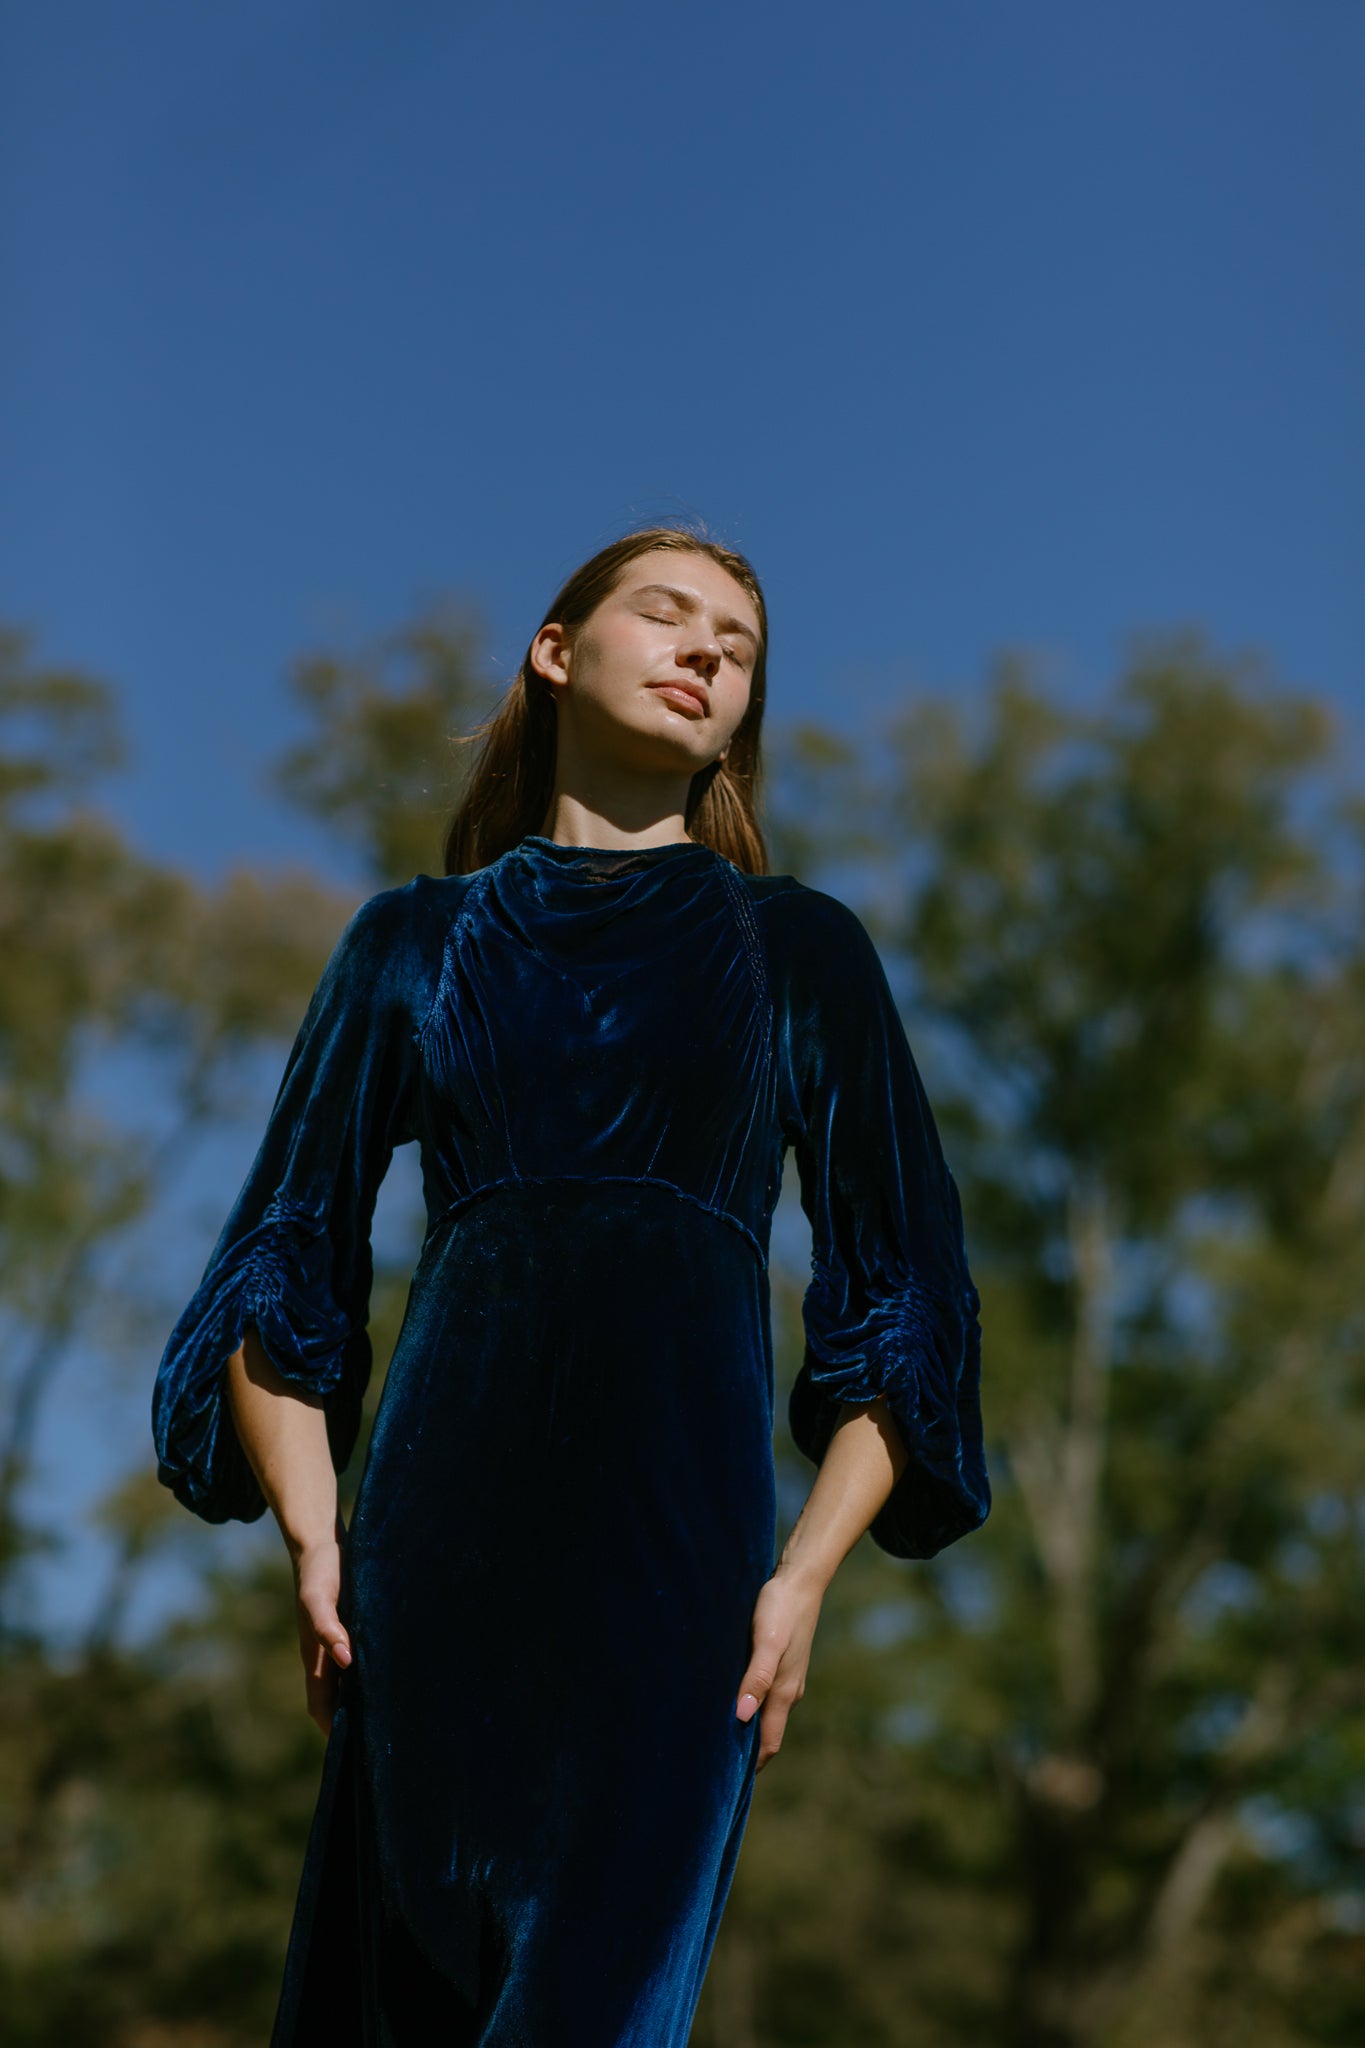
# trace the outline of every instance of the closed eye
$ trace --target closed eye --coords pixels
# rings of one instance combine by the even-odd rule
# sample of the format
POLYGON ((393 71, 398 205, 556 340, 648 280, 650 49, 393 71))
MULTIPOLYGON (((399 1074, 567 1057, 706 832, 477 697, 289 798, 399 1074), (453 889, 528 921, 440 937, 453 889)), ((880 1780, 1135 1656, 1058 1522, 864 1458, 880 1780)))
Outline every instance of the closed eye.
MULTIPOLYGON (((747 666, 744 654, 734 647, 726 647, 721 650, 731 662, 742 669, 747 666)), ((650 622, 673 626, 679 623, 678 618, 641 611, 640 615, 650 622)))

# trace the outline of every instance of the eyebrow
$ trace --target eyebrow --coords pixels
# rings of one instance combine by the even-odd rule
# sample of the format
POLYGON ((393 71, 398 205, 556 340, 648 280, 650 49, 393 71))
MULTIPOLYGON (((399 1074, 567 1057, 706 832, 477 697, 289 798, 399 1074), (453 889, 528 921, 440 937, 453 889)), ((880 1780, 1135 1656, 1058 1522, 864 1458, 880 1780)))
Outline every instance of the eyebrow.
MULTIPOLYGON (((637 586, 632 595, 641 596, 652 592, 666 595, 685 609, 695 611, 701 608, 701 601, 692 593, 678 587, 657 583, 637 586)), ((750 639, 756 649, 759 644, 759 635, 751 627, 738 618, 726 616, 718 619, 717 623, 720 630, 731 633, 739 633, 750 639)))

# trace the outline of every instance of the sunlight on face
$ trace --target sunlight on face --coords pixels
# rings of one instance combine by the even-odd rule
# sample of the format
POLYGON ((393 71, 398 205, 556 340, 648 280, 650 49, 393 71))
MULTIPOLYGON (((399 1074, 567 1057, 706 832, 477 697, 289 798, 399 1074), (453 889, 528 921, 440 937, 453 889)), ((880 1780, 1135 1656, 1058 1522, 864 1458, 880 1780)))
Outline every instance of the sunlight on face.
POLYGON ((561 739, 605 749, 618 762, 648 771, 693 774, 723 754, 747 709, 751 678, 760 643, 760 621, 752 600, 725 570, 705 556, 655 550, 629 563, 617 587, 573 634, 551 625, 538 635, 532 651, 535 667, 554 685, 561 739))

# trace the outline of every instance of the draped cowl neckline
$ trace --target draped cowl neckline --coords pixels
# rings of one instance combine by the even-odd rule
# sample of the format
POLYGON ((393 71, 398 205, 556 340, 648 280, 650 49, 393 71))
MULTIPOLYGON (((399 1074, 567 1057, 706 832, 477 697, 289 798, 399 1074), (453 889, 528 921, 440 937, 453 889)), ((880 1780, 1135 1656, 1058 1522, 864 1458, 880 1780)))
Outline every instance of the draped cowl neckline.
POLYGON ((684 841, 630 849, 561 844, 541 835, 527 835, 492 866, 493 887, 511 914, 524 916, 530 904, 536 904, 562 928, 565 918, 595 926, 605 919, 614 925, 623 916, 638 930, 641 913, 656 912, 665 925, 670 917, 694 915, 704 902, 726 902, 726 893, 714 898, 716 871, 729 869, 722 856, 702 842, 684 841), (522 909, 511 912, 514 898, 522 909))

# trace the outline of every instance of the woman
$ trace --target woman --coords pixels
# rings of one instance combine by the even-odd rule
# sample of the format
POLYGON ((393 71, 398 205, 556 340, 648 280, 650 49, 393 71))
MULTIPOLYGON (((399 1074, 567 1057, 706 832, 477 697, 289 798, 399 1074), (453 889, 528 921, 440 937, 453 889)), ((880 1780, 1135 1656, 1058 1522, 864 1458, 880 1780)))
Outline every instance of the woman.
POLYGON ((806 1673, 824 1587, 864 1529, 892 1556, 927 1557, 982 1522, 989 1504, 978 1412, 979 1330, 956 1193, 881 966, 863 925, 839 900, 765 869, 755 811, 768 624, 760 584, 742 556, 683 531, 652 528, 606 547, 560 591, 484 744, 448 842, 446 878, 419 877, 362 905, 342 936, 308 1009, 256 1162, 161 1365, 153 1413, 162 1479, 208 1521, 275 1513, 294 1564, 309 1709, 329 1736, 272 2046, 460 2043, 492 2048, 684 2048, 759 1770, 776 1754, 806 1673), (335 1477, 356 1439, 367 1372, 370 1212, 395 1144, 420 1144, 429 1223, 347 1531, 339 1526, 335 1477), (794 1149, 814 1243, 803 1366, 788 1406, 795 1442, 819 1467, 806 1506, 774 1564, 773 1380, 766 1257, 786 1148, 794 1149))

